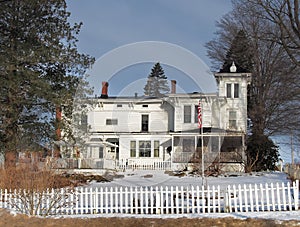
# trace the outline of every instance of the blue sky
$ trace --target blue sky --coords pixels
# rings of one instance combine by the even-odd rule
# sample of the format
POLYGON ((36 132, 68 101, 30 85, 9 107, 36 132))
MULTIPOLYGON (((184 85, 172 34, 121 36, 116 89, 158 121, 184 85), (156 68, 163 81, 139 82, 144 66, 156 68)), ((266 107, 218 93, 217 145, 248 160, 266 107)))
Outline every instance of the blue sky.
MULTIPOLYGON (((210 61, 206 55, 206 50, 204 45, 213 38, 216 30, 215 24, 220 18, 231 10, 231 0, 153 0, 149 1, 143 0, 87 0, 85 1, 67 0, 68 9, 71 13, 71 22, 84 22, 79 37, 78 48, 80 52, 92 55, 97 59, 112 50, 121 46, 137 42, 146 41, 156 41, 172 43, 190 51, 202 59, 204 63, 210 67, 210 61)), ((139 94, 143 93, 141 89, 136 89, 143 87, 144 80, 149 74, 154 63, 144 63, 130 66, 121 70, 114 75, 111 75, 109 91, 114 95, 122 95, 125 87, 134 87, 124 93, 126 95, 133 93, 135 88, 139 94), (140 84, 132 84, 132 81, 140 81, 140 84), (125 83, 130 80, 130 84, 125 83)), ((162 65, 169 80, 176 79, 179 87, 184 92, 192 92, 200 90, 188 76, 173 67, 166 65, 162 65)), ((100 89, 96 86, 95 93, 100 89)), ((99 70, 98 74, 102 74, 99 70)))

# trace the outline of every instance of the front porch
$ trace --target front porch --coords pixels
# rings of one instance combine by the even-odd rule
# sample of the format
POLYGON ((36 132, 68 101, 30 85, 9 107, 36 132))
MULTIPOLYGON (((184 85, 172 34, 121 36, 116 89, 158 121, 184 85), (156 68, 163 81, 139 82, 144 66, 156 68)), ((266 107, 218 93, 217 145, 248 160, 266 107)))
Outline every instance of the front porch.
POLYGON ((172 158, 171 156, 172 169, 186 169, 188 168, 200 171, 204 171, 207 173, 215 171, 234 172, 244 172, 244 164, 246 160, 245 151, 245 141, 243 133, 209 132, 207 133, 200 134, 190 133, 174 133, 172 136, 172 158))
POLYGON ((153 170, 177 170, 192 169, 207 173, 215 171, 236 172, 240 172, 244 171, 244 164, 246 160, 244 135, 243 133, 217 132, 206 132, 202 134, 196 133, 173 133, 163 140, 159 142, 159 138, 146 139, 141 137, 140 139, 133 138, 127 139, 121 143, 118 142, 117 144, 106 141, 94 141, 90 142, 87 150, 80 153, 80 157, 63 157, 57 160, 57 168, 100 169, 111 169, 124 170, 128 169, 153 170), (119 145, 120 144, 122 149, 120 154, 119 145), (128 144, 131 146, 125 147, 124 145, 128 144))

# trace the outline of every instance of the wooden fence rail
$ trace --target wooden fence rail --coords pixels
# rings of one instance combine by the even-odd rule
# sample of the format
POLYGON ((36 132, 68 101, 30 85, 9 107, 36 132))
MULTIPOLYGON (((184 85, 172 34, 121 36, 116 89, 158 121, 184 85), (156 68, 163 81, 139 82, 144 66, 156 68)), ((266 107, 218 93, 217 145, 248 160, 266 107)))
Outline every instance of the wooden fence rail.
POLYGON ((0 190, 0 208, 6 208, 33 215, 47 215, 106 214, 113 213, 136 214, 173 214, 239 212, 249 212, 298 210, 299 190, 299 182, 297 181, 292 184, 289 183, 237 185, 229 185, 225 190, 221 190, 219 186, 196 186, 184 187, 182 186, 160 187, 82 187, 71 189, 48 190, 45 192, 39 193, 32 191, 12 190, 0 190))

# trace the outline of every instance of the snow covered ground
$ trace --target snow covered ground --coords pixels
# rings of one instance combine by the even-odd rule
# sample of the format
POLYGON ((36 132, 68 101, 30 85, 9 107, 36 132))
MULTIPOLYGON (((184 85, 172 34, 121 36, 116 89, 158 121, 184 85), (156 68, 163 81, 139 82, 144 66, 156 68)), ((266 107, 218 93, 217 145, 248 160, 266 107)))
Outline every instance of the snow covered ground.
MULTIPOLYGON (((137 171, 117 172, 118 177, 111 182, 99 183, 92 182, 86 187, 121 187, 136 186, 140 187, 172 186, 181 186, 202 185, 202 176, 184 176, 180 177, 176 176, 170 176, 162 171, 141 170, 137 171)), ((251 218, 258 218, 280 220, 299 220, 300 225, 300 211, 282 211, 280 212, 260 212, 226 213, 201 214, 171 215, 140 215, 117 214, 93 215, 88 217, 123 217, 146 218, 179 218, 183 217, 192 218, 199 218, 204 217, 215 218, 230 217, 242 219, 251 218)), ((208 177, 204 178, 204 185, 214 186, 220 185, 221 189, 225 189, 227 185, 273 183, 289 182, 288 176, 284 173, 278 172, 265 172, 261 173, 245 174, 244 173, 225 175, 217 177, 208 177)), ((78 215, 73 217, 79 217, 78 215)))
MULTIPOLYGON (((97 186, 102 187, 120 187, 141 186, 145 187, 168 186, 192 186, 202 185, 202 177, 198 175, 188 175, 180 177, 178 176, 171 176, 167 174, 162 170, 150 171, 152 170, 137 170, 136 171, 118 172, 117 175, 119 176, 110 182, 100 183, 92 183, 87 187, 93 187, 97 186)), ((278 172, 265 172, 261 173, 254 173, 252 174, 238 173, 223 175, 216 177, 204 177, 204 185, 214 186, 220 185, 221 189, 225 189, 227 185, 249 184, 272 183, 282 182, 286 183, 289 182, 288 176, 284 173, 278 172)))

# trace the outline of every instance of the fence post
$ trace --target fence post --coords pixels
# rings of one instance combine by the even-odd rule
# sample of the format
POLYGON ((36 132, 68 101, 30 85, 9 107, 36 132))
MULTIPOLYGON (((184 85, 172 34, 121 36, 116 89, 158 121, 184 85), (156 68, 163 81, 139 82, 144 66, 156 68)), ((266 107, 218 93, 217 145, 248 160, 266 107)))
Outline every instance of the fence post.
POLYGON ((293 184, 293 190, 295 205, 295 210, 299 210, 298 209, 299 204, 298 206, 299 198, 299 180, 296 180, 293 184))
POLYGON ((282 202, 280 198, 280 187, 278 181, 276 184, 276 189, 277 195, 276 193, 277 203, 277 208, 280 212, 281 210, 281 202, 282 202))
POLYGON ((292 206, 291 195, 291 189, 290 182, 288 182, 287 185, 288 198, 288 202, 289 210, 292 210, 292 206))
POLYGON ((224 211, 225 213, 229 213, 229 195, 227 190, 225 193, 224 201, 225 199, 224 203, 225 203, 224 211))
POLYGON ((159 192, 157 185, 155 189, 156 193, 156 214, 160 214, 161 212, 161 205, 160 190, 159 192))

